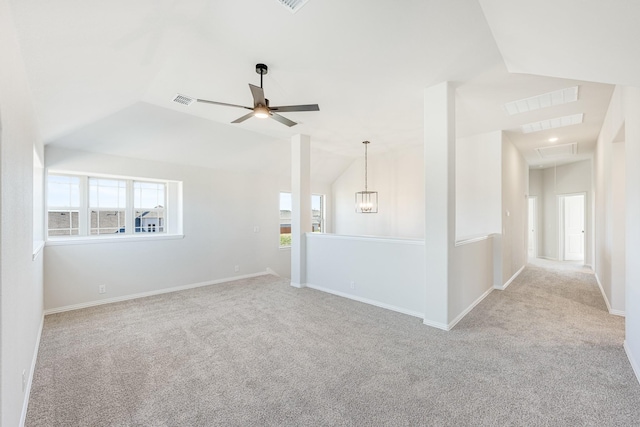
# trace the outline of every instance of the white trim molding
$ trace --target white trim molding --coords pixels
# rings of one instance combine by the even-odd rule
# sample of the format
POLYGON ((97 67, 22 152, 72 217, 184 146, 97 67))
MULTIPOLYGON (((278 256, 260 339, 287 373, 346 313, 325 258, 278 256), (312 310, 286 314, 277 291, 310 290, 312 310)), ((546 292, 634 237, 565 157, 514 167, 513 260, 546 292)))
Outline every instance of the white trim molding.
POLYGON ((491 238, 493 238, 497 234, 493 233, 491 234, 481 235, 475 236, 463 237, 459 239, 456 240, 455 245, 456 247, 464 245, 473 243, 491 238))
POLYGON ((459 322, 470 312, 483 300, 495 289, 491 287, 483 294, 476 300, 472 303, 461 313, 453 320, 448 324, 448 330, 450 330, 459 322))
POLYGON ((307 282, 306 287, 312 289, 342 297, 356 301, 385 309, 397 312, 415 317, 422 318, 424 314, 392 305, 379 302, 371 299, 360 297, 355 295, 342 292, 320 286, 314 285, 307 282))
POLYGON ((299 289, 304 288, 308 286, 306 283, 298 283, 291 281, 290 284, 291 286, 299 289))
POLYGON ((505 290, 519 275, 523 270, 524 270, 525 266, 524 264, 510 279, 501 286, 497 285, 494 285, 494 289, 503 290, 505 290))
POLYGON ((92 236, 86 236, 62 238, 50 238, 44 245, 49 246, 81 245, 90 244, 114 243, 133 242, 150 241, 165 240, 176 240, 185 238, 183 234, 170 234, 156 233, 158 234, 141 236, 137 235, 122 235, 116 236, 112 235, 92 236))
POLYGON ((342 235, 327 233, 317 233, 307 232, 306 235, 308 237, 324 239, 342 240, 389 243, 397 243, 413 245, 424 246, 424 239, 413 239, 391 238, 375 236, 349 235, 342 235))
POLYGON ((27 383, 25 388, 21 416, 19 426, 24 427, 26 420, 31 389, 37 361, 37 357, 39 352, 39 348, 44 324, 44 312, 42 316, 41 322, 37 336, 36 343, 32 360, 29 374, 27 383))
POLYGON ((38 241, 34 242, 32 257, 32 261, 35 261, 44 248, 45 246, 45 240, 40 240, 42 241, 38 241))
POLYGON ((627 356, 638 381, 640 384, 640 366, 639 366, 637 361, 636 360, 633 356, 627 344, 626 339, 623 343, 623 346, 625 350, 627 356))
POLYGON ((606 305, 609 314, 618 316, 625 317, 625 311, 617 310, 612 309, 612 308, 599 278, 598 274, 594 272, 594 275, 599 288, 606 305))
POLYGON ((450 329, 449 325, 442 323, 438 322, 434 322, 427 319, 423 319, 423 323, 424 325, 432 327, 446 331, 449 331, 450 329))
POLYGON ((106 299, 71 305, 49 309, 45 310, 44 314, 46 315, 76 310, 91 307, 118 302, 136 299, 151 296, 175 292, 212 285, 244 279, 267 275, 271 274, 267 271, 230 277, 192 284, 139 293, 106 299))

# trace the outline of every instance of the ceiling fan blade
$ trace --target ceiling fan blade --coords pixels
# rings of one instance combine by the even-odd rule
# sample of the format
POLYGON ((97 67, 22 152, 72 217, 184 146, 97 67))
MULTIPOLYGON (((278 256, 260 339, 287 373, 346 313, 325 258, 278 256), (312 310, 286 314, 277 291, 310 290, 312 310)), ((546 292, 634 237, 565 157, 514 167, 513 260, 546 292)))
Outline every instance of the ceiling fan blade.
POLYGON ((217 105, 229 106, 234 107, 242 108, 246 109, 253 110, 253 108, 243 106, 234 104, 225 103, 207 100, 201 99, 197 99, 197 102, 207 103, 217 105))
POLYGON ((313 111, 319 111, 319 107, 318 104, 310 104, 308 105, 301 105, 285 106, 269 107, 271 111, 284 112, 290 112, 313 111))
POLYGON ((254 106, 257 106, 259 104, 265 106, 267 105, 264 94, 264 92, 263 88, 250 84, 249 85, 253 96, 254 102, 254 106))
POLYGON ((290 120, 282 116, 272 112, 270 116, 273 119, 289 127, 295 126, 297 123, 290 120))
POLYGON ((243 122, 248 119, 254 116, 254 114, 255 113, 251 112, 231 122, 232 123, 239 123, 243 122))

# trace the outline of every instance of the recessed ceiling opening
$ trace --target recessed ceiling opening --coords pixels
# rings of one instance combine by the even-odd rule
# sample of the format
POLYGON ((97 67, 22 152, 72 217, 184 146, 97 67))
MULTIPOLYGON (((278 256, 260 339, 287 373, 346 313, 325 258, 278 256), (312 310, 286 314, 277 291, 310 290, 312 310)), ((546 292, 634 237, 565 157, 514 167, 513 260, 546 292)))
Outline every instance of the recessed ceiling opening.
POLYGON ((559 158, 573 156, 577 154, 577 142, 572 143, 553 146, 536 148, 536 150, 542 159, 557 159, 559 158))
POLYGON ((187 96, 186 95, 176 94, 176 95, 173 100, 173 102, 189 106, 190 105, 194 102, 195 102, 195 99, 187 96))
POLYGON ((578 124, 582 123, 584 114, 582 113, 572 115, 560 117, 522 125, 522 133, 529 133, 562 127, 578 124))
POLYGON ((279 3, 286 7, 287 9, 293 13, 295 13, 305 5, 308 1, 309 0, 277 0, 278 2, 279 3))
POLYGON ((578 86, 567 88, 527 98, 506 103, 504 106, 506 112, 511 115, 532 111, 553 106, 577 101, 578 97, 578 86))

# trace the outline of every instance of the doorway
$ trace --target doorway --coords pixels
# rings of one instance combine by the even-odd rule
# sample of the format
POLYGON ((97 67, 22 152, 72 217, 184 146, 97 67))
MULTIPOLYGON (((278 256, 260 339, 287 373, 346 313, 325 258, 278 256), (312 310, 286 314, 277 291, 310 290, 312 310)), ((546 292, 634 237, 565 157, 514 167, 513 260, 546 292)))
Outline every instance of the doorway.
POLYGON ((530 196, 528 200, 528 258, 537 258, 538 251, 537 248, 538 245, 537 240, 537 196, 530 196))
POLYGON ((559 209, 560 213, 559 222, 559 259, 569 261, 584 261, 585 247, 585 202, 586 198, 584 193, 580 194, 559 195, 559 209))

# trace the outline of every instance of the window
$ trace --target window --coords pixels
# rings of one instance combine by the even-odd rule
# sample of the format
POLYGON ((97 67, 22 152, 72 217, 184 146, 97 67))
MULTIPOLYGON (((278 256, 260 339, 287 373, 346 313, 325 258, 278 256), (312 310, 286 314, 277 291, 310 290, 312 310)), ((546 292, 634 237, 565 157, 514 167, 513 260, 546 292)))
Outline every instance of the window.
POLYGON ((80 177, 50 175, 48 181, 48 236, 71 236, 79 234, 80 189, 80 177))
POLYGON ((292 198, 291 193, 280 193, 280 247, 291 247, 291 222, 292 198))
MULTIPOLYGON (((292 199, 291 193, 280 192, 280 247, 287 247, 291 246, 291 221, 292 199)), ((312 232, 322 233, 325 232, 325 195, 313 194, 311 197, 312 223, 312 232)))
POLYGON ((141 233, 149 232, 154 233, 162 233, 166 230, 164 222, 165 218, 165 207, 166 188, 164 183, 155 183, 135 181, 133 184, 134 188, 134 200, 135 218, 134 233, 141 233))
POLYGON ((89 178, 89 201, 90 235, 122 233, 126 232, 126 181, 122 180, 118 180, 97 178, 89 178))
POLYGON ((47 224, 48 237, 77 236, 131 235, 152 233, 177 234, 181 233, 180 217, 181 182, 158 182, 109 177, 79 176, 51 173, 47 177, 47 224), (167 199, 173 200, 172 206, 168 206, 167 199), (169 212, 173 221, 168 224, 169 212))
POLYGON ((324 219, 325 215, 324 210, 324 201, 325 195, 313 194, 312 197, 311 207, 312 211, 312 232, 323 233, 325 232, 325 228, 324 219))

